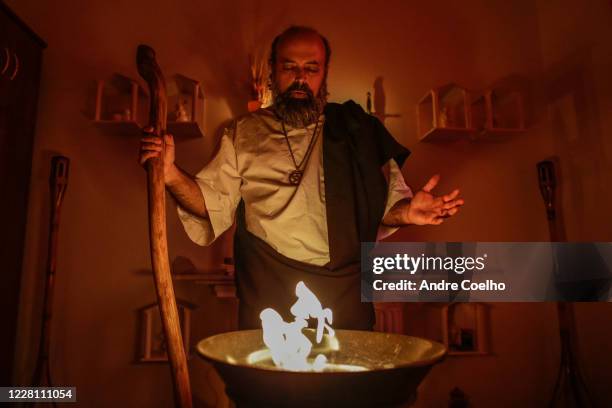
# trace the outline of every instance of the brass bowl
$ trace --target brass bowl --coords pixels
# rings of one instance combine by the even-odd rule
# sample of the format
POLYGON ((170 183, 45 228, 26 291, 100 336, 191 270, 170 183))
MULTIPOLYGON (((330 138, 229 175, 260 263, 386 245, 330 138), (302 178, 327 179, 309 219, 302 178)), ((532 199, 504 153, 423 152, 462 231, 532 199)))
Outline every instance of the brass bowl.
POLYGON ((414 396, 416 389, 433 365, 441 361, 447 350, 442 344, 424 339, 396 334, 348 330, 336 330, 335 339, 326 335, 319 345, 314 340, 314 330, 303 331, 313 342, 312 356, 322 353, 326 355, 331 368, 320 372, 303 372, 289 371, 275 367, 263 342, 261 330, 247 330, 219 334, 200 341, 197 346, 199 354, 214 365, 225 383, 228 396, 240 407, 343 407, 395 407, 408 403, 414 396))

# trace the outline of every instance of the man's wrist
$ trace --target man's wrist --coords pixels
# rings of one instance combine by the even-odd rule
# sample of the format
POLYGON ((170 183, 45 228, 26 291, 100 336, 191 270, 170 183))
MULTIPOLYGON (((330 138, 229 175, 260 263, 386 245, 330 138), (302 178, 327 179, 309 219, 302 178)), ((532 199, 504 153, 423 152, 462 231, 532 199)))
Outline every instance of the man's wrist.
POLYGON ((413 224, 410 214, 410 202, 408 202, 403 210, 402 215, 402 224, 404 225, 408 225, 413 224))
POLYGON ((412 223, 410 219, 409 211, 410 209, 410 198, 405 198, 395 203, 386 216, 382 219, 382 224, 389 227, 399 227, 410 224, 412 223))
POLYGON ((179 168, 173 163, 170 168, 167 169, 165 173, 165 184, 167 187, 171 187, 179 182, 181 177, 181 172, 179 168))

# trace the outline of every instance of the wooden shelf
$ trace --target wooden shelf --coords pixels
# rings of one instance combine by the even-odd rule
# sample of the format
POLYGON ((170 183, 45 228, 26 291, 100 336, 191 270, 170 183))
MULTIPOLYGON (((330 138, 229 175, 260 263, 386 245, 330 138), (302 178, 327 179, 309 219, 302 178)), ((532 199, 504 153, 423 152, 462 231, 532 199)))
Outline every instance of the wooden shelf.
POLYGON ((205 272, 183 273, 176 273, 172 274, 173 279, 179 281, 194 281, 194 282, 208 285, 229 284, 234 284, 235 281, 234 276, 229 275, 221 270, 218 272, 205 272))
POLYGON ((443 326, 442 331, 444 343, 452 355, 484 355, 489 353, 489 340, 488 336, 489 332, 489 305, 479 302, 472 302, 470 303, 452 303, 442 308, 442 322, 443 326), (452 348, 467 341, 467 349, 452 348))
MULTIPOLYGON (((195 270, 187 272, 175 273, 171 275, 174 281, 191 282, 212 287, 217 298, 236 298, 235 275, 234 277, 233 265, 224 265, 223 267, 208 269, 204 271, 200 270, 195 270)), ((135 272, 139 275, 151 277, 153 273, 150 269, 142 269, 135 272)))
POLYGON ((484 141, 499 141, 508 139, 512 135, 526 131, 522 94, 517 91, 498 87, 485 90, 478 94, 474 94, 472 98, 471 106, 473 122, 475 128, 479 129, 476 139, 484 141))
POLYGON ((97 80, 95 104, 94 121, 98 122, 103 121, 133 121, 138 122, 139 115, 144 109, 144 98, 148 96, 146 91, 136 80, 120 74, 116 73, 106 80, 97 80))
POLYGON ((204 96, 199 81, 185 76, 181 74, 176 74, 168 81, 167 92, 168 112, 167 121, 168 132, 174 135, 180 135, 180 138, 189 139, 203 137, 203 133, 201 130, 204 111, 204 96), (183 117, 182 121, 179 116, 183 117), (182 115, 178 112, 182 111, 182 115))
MULTIPOLYGON (((142 127, 148 122, 148 94, 138 81, 120 74, 113 74, 108 80, 97 80, 95 103, 95 110, 93 114, 93 123, 107 132, 129 137, 143 137, 142 127)), ((180 74, 176 74, 170 78, 167 84, 168 106, 168 115, 167 132, 172 134, 177 142, 190 139, 203 138, 202 121, 204 111, 203 100, 204 96, 198 81, 186 77, 180 74), (175 121, 180 116, 185 120, 175 121)))
POLYGON ((476 133, 476 129, 470 128, 464 128, 450 127, 444 128, 436 127, 431 129, 421 136, 420 141, 425 142, 449 142, 468 138, 472 138, 475 133, 476 133))
POLYGON ((190 281, 199 284, 207 285, 212 287, 217 298, 237 298, 236 293, 235 278, 233 274, 230 274, 225 270, 221 268, 220 269, 207 272, 179 273, 172 274, 173 279, 176 281, 190 281))
POLYGON ((482 356, 491 355, 490 337, 491 305, 482 302, 454 303, 429 303, 425 309, 425 318, 427 322, 426 337, 439 341, 447 347, 449 356, 482 356))
MULTIPOLYGON (((165 345, 163 328, 160 316, 159 306, 156 302, 142 307, 138 309, 139 318, 140 344, 138 358, 138 363, 148 363, 167 362, 168 358, 165 345)), ((184 348, 188 358, 192 355, 190 354, 191 347, 190 337, 191 331, 191 313, 197 306, 191 303, 177 298, 176 303, 180 321, 181 333, 184 348)))
POLYGON ((198 123, 194 121, 182 122, 169 121, 167 124, 167 132, 173 135, 178 138, 183 139, 189 139, 202 138, 203 134, 198 123))
POLYGON ((428 142, 447 141, 452 141, 466 137, 475 132, 472 125, 470 96, 467 90, 452 83, 432 89, 425 94, 417 104, 417 116, 419 140, 428 142))
POLYGON ((497 142, 506 140, 515 134, 524 132, 526 128, 522 94, 515 89, 499 86, 492 87, 481 92, 473 92, 452 83, 432 89, 425 94, 417 104, 417 117, 419 141, 428 142, 451 142, 459 140, 482 141, 490 141, 497 142))

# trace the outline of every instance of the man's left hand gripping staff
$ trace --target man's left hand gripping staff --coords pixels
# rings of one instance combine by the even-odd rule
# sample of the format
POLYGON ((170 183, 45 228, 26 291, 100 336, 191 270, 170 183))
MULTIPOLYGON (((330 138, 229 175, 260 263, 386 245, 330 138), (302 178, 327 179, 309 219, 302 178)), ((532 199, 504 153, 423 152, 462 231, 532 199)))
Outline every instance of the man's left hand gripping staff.
POLYGON ((383 224, 393 226, 412 224, 417 225, 439 225, 443 223, 445 219, 457 214, 460 207, 464 204, 464 200, 459 197, 459 188, 448 194, 436 197, 431 192, 438 183, 440 179, 440 175, 433 175, 422 189, 415 193, 411 199, 403 200, 397 203, 384 218, 383 224))

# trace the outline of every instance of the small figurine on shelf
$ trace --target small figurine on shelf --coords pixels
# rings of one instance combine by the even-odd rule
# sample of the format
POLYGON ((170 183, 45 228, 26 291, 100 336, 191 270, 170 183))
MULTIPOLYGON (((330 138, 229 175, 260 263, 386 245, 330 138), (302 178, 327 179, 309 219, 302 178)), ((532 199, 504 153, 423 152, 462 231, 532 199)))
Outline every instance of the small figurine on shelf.
POLYGON ((129 108, 125 108, 123 112, 123 119, 124 121, 128 121, 132 120, 132 116, 131 111, 129 108))
POLYGON ((175 121, 178 122, 187 122, 189 121, 189 117, 186 108, 186 100, 181 100, 183 101, 179 101, 176 105, 175 116, 175 121))

